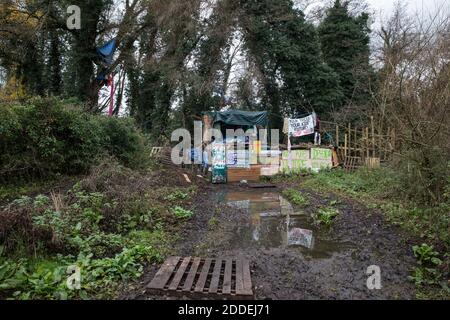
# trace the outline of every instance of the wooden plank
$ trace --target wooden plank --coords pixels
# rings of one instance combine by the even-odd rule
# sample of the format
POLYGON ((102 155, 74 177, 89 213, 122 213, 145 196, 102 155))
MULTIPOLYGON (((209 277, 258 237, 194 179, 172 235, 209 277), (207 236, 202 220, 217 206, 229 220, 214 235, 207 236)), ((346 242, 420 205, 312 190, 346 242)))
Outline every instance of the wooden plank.
POLYGON ((209 293, 217 293, 220 279, 222 263, 222 260, 220 259, 216 259, 215 261, 215 265, 209 289, 209 293))
POLYGON ((225 259, 226 262, 224 274, 223 288, 222 293, 227 295, 231 294, 232 276, 232 267, 233 261, 230 259, 225 259))
POLYGON ((155 289, 164 289, 172 274, 177 265, 181 258, 179 257, 169 257, 157 273, 154 278, 148 286, 148 288, 155 289))
POLYGON ((212 262, 212 259, 205 259, 205 262, 202 268, 202 270, 198 280, 194 291, 197 292, 202 292, 204 291, 204 287, 208 276, 210 267, 212 262))
POLYGON ((244 295, 253 295, 252 286, 251 275, 250 268, 250 264, 248 260, 244 260, 243 263, 243 275, 244 289, 242 293, 244 295))
POLYGON ((243 261, 239 259, 239 260, 236 261, 236 293, 237 295, 241 295, 244 290, 243 271, 243 261))
POLYGON ((177 289, 184 274, 186 269, 188 266, 191 260, 191 257, 186 257, 188 258, 184 258, 182 263, 176 273, 169 287, 169 290, 177 290, 177 289))
POLYGON ((272 184, 263 184, 257 183, 259 184, 254 183, 250 183, 247 185, 251 188, 257 189, 262 188, 260 189, 265 188, 277 188, 277 186, 272 184))
POLYGON ((190 292, 192 288, 195 278, 197 274, 198 268, 200 264, 201 260, 200 258, 195 258, 193 262, 187 278, 183 287, 183 291, 186 292, 190 292))

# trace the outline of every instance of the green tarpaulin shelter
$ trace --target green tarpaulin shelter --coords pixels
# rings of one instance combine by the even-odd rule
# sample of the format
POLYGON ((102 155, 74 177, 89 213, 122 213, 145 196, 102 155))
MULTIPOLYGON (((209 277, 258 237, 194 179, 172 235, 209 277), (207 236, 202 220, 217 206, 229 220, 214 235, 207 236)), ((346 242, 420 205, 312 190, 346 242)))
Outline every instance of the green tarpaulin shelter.
POLYGON ((206 112, 205 114, 213 119, 213 124, 218 123, 222 123, 226 125, 239 126, 268 126, 268 112, 254 112, 235 110, 229 110, 231 111, 217 112, 206 112))

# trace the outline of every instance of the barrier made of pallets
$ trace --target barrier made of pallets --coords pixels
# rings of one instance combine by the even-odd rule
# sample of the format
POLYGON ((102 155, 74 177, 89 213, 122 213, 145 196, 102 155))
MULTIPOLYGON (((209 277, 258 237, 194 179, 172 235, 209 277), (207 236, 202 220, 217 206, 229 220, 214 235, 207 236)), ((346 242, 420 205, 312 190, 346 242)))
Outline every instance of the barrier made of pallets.
POLYGON ((178 257, 170 257, 165 262, 147 287, 147 292, 151 294, 194 298, 199 299, 253 299, 254 295, 252 289, 252 285, 249 261, 244 259, 220 258, 198 258, 188 257, 184 258, 178 257))

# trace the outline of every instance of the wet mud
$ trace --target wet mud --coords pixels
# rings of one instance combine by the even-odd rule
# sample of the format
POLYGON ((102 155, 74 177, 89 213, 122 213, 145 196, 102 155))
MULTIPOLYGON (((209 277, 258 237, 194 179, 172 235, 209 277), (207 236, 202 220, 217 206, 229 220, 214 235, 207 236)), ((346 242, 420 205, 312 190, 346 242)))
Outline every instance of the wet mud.
MULTIPOLYGON (((407 279, 416 263, 411 251, 411 245, 399 229, 389 225, 381 214, 351 200, 339 198, 331 194, 327 195, 317 194, 311 191, 303 190, 304 195, 308 197, 310 204, 305 208, 298 208, 281 196, 282 186, 275 189, 254 189, 234 185, 204 185, 194 202, 196 214, 181 231, 181 239, 173 251, 173 255, 220 258, 241 257, 250 260, 255 299, 283 299, 287 300, 312 299, 415 299, 415 286, 407 279), (334 205, 340 211, 330 227, 318 225, 312 217, 318 208, 334 205), (382 288, 378 290, 371 290, 366 286, 369 275, 366 270, 373 265, 380 267, 382 288)), ((145 275, 132 293, 124 297, 130 299, 171 299, 165 296, 151 296, 146 294, 145 284, 150 282, 159 267, 154 265, 149 267, 145 275)))

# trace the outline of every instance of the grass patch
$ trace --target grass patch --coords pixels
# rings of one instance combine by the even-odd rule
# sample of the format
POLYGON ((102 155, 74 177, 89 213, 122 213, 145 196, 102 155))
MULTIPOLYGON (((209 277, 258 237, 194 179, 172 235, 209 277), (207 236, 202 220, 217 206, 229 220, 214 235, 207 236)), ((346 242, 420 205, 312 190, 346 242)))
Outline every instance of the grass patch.
POLYGON ((298 206, 303 207, 307 207, 310 203, 307 197, 303 195, 300 191, 293 189, 287 189, 282 192, 282 195, 292 203, 298 206))

